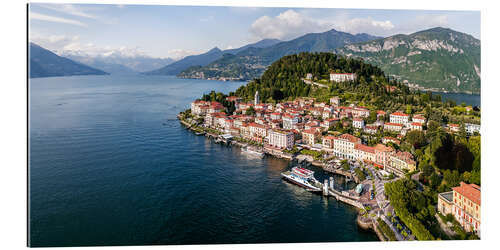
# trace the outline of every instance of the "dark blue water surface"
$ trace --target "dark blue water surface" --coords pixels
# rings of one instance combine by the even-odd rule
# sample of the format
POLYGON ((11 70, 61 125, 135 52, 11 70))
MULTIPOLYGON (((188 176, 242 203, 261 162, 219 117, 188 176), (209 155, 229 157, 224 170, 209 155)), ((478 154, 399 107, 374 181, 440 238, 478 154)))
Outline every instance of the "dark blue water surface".
MULTIPOLYGON (((197 136, 183 128, 176 119, 176 114, 189 106, 194 99, 211 90, 226 92, 233 91, 243 83, 180 79, 169 77, 141 76, 115 76, 111 75, 31 79, 29 91, 29 147, 29 202, 29 237, 31 246, 132 245, 149 244, 252 243, 283 242, 370 241, 378 240, 373 233, 358 229, 355 220, 357 212, 350 206, 310 193, 281 179, 280 173, 290 167, 287 161, 271 158, 253 159, 241 154, 239 149, 215 144, 202 136, 197 136)), ((319 180, 328 177, 318 169, 314 169, 319 180)))
POLYGON ((474 94, 453 93, 435 92, 432 93, 435 94, 441 95, 443 101, 450 100, 456 101, 456 105, 461 105, 459 104, 464 103, 467 105, 476 106, 480 107, 481 105, 481 100, 480 95, 474 94))

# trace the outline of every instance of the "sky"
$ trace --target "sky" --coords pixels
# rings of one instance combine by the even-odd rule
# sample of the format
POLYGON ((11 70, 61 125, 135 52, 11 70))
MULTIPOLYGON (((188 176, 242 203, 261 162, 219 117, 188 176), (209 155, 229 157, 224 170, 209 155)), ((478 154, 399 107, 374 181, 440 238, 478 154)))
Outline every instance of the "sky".
POLYGON ((422 30, 439 26, 466 33, 480 39, 480 11, 377 10, 361 9, 266 8, 248 7, 211 7, 152 5, 109 5, 87 4, 52 4, 32 3, 29 7, 29 30, 30 40, 48 49, 60 54, 64 52, 79 53, 92 56, 119 53, 124 56, 144 56, 179 59, 188 55, 203 53, 215 47, 222 49, 237 48, 267 38, 290 40, 305 34, 315 32, 322 32, 333 29, 354 34, 363 33, 385 37, 397 34, 409 34, 422 30))

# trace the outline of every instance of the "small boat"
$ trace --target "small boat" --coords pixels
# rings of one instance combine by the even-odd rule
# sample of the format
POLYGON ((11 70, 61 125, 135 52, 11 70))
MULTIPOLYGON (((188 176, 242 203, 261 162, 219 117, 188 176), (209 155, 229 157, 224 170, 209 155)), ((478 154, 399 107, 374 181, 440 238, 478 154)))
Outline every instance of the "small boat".
POLYGON ((243 148, 242 147, 242 152, 243 152, 249 155, 255 156, 261 158, 265 157, 264 156, 264 153, 261 151, 248 146, 243 148))
POLYGON ((319 182, 314 178, 314 171, 299 167, 294 167, 290 170, 292 171, 287 171, 281 174, 282 177, 291 182, 300 186, 304 187, 309 191, 318 192, 316 191, 321 191, 321 186, 319 182))

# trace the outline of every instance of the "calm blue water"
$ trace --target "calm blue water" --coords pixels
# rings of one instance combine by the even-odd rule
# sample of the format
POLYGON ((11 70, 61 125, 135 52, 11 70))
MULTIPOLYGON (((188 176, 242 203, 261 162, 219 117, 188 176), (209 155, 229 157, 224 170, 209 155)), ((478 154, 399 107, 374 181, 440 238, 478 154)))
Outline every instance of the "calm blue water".
MULTIPOLYGON (((287 161, 272 158, 252 159, 241 154, 239 149, 215 144, 205 137, 197 136, 183 128, 175 118, 176 114, 187 107, 192 100, 211 90, 227 92, 234 90, 243 83, 179 79, 168 77, 142 76, 83 76, 33 79, 30 83, 29 181, 30 187, 30 240, 32 246, 138 245, 149 244, 259 243, 278 242, 376 241, 374 233, 359 230, 355 222, 356 210, 351 207, 306 191, 281 179, 279 174, 289 167, 287 161)), ((328 177, 315 168, 319 180, 328 177)))
POLYGON ((449 100, 453 100, 455 101, 457 105, 459 105, 463 102, 464 102, 468 105, 476 106, 480 107, 481 105, 481 100, 480 95, 465 94, 459 93, 449 93, 437 92, 433 92, 433 94, 436 94, 441 95, 443 101, 449 100))

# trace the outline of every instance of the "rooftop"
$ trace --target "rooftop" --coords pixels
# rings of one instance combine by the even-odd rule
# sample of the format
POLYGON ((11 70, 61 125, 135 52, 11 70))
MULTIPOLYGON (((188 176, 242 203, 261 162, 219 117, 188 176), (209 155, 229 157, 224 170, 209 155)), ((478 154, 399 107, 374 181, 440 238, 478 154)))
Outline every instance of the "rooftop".
POLYGON ((460 186, 452 188, 454 192, 456 192, 464 196, 469 199, 473 202, 479 205, 481 205, 481 191, 480 187, 474 184, 469 184, 462 182, 460 182, 460 186))
POLYGON ((405 116, 406 117, 410 115, 400 112, 395 112, 390 115, 397 116, 405 116))

